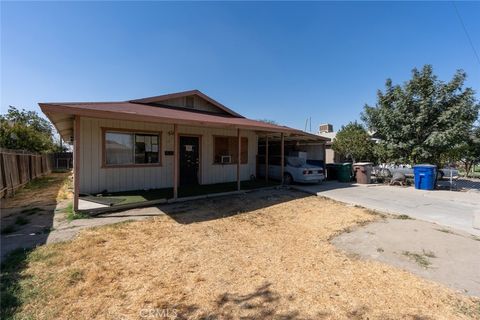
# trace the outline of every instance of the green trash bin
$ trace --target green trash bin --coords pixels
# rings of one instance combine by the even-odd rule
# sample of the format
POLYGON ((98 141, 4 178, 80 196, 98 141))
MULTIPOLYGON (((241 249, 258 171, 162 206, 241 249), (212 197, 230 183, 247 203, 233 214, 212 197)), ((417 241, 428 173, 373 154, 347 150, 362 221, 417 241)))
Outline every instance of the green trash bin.
POLYGON ((338 181, 343 182, 350 182, 352 177, 352 164, 350 163, 340 163, 342 164, 338 164, 337 171, 337 173, 338 181))

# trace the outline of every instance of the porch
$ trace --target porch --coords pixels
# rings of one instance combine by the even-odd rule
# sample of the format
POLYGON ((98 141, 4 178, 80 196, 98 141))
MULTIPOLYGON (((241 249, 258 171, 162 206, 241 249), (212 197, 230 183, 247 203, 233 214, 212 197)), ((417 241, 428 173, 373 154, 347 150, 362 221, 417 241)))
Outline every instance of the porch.
MULTIPOLYGON (((105 193, 96 195, 80 194, 79 198, 78 211, 89 212, 107 211, 124 209, 141 206, 158 204, 177 201, 182 201, 210 196, 218 196, 228 194, 238 193, 238 186, 236 181, 232 182, 201 185, 179 186, 177 198, 174 195, 174 188, 166 188, 146 190, 139 190, 120 192, 105 193)), ((240 181, 240 189, 244 191, 281 186, 281 181, 250 180, 240 181)))

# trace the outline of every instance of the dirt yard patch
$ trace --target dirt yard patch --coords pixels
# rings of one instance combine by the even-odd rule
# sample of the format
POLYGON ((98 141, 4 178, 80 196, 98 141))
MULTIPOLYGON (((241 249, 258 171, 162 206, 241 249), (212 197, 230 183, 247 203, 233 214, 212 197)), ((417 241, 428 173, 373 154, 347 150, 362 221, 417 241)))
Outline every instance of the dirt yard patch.
POLYGON ((336 246, 350 253, 357 254, 363 258, 373 259, 408 270, 425 278, 434 280, 443 283, 452 288, 473 296, 480 296, 480 274, 479 270, 480 264, 480 238, 470 234, 431 223, 412 219, 400 220, 398 215, 397 219, 388 219, 369 224, 350 233, 345 233, 332 240, 336 246))
POLYGON ((44 244, 46 242, 50 232, 54 229, 55 216, 61 209, 65 207, 72 197, 72 174, 68 173, 55 173, 33 180, 11 198, 1 199, 0 203, 1 207, 0 224, 0 248, 1 246, 0 258, 2 261, 6 254, 17 248, 29 248, 44 244))
POLYGON ((126 223, 82 231, 75 240, 41 247, 26 255, 18 253, 3 270, 2 283, 7 284, 2 292, 2 301, 10 301, 11 308, 4 315, 15 311, 18 318, 59 319, 152 319, 159 315, 168 316, 172 319, 294 319, 346 318, 411 319, 460 319, 479 318, 479 300, 459 295, 449 289, 411 274, 375 261, 365 261, 350 257, 337 250, 329 241, 335 235, 380 218, 366 210, 291 191, 258 191, 246 195, 195 202, 194 208, 186 203, 163 208, 166 215, 143 221, 126 223))
POLYGON ((33 180, 22 189, 17 192, 14 197, 2 199, 0 201, 0 206, 2 209, 2 216, 12 211, 24 209, 27 207, 33 207, 54 205, 58 202, 64 200, 73 199, 72 190, 73 175, 69 172, 65 172, 63 173, 52 173, 46 176, 33 180))

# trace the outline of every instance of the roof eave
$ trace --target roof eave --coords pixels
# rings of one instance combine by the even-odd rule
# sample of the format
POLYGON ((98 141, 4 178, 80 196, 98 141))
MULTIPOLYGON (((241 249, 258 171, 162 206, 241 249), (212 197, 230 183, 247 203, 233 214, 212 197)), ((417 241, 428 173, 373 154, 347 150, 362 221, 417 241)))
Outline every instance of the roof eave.
POLYGON ((155 117, 125 112, 118 112, 103 110, 89 110, 66 105, 47 103, 38 103, 41 109, 54 124, 57 127, 56 123, 52 120, 52 116, 54 113, 71 115, 74 116, 82 116, 95 118, 110 119, 133 121, 141 121, 157 123, 164 123, 185 125, 198 126, 211 126, 221 128, 235 128, 274 133, 295 133, 299 131, 288 127, 274 126, 276 127, 269 126, 253 125, 223 124, 212 121, 200 121, 168 118, 159 116, 155 117))

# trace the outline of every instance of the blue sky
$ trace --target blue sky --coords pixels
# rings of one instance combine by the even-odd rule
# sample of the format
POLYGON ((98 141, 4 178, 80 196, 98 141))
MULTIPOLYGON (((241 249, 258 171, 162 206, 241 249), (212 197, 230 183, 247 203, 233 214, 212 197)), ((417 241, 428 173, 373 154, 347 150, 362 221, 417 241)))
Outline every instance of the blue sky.
MULTIPOLYGON (((198 89, 246 116, 255 119, 267 118, 303 130, 306 118, 312 117, 312 128, 323 122, 333 123, 336 128, 358 118, 365 103, 375 104, 377 89, 382 88, 388 76, 397 84, 409 79, 411 68, 431 64, 441 79, 449 80, 456 69, 464 69, 469 77, 467 84, 475 89, 480 99, 480 67, 451 2, 413 2, 403 3, 381 2, 306 2, 302 3, 270 2, 199 3, 129 2, 1 2, 1 108, 4 113, 9 104, 38 111, 37 102, 60 101, 118 101, 192 89, 198 89)), ((457 6, 476 49, 480 52, 480 2, 458 2, 457 6)))

